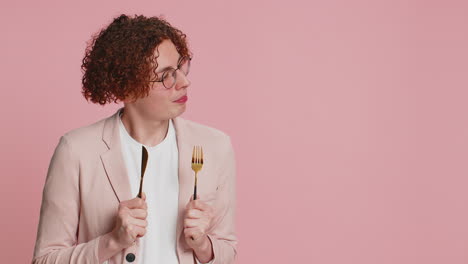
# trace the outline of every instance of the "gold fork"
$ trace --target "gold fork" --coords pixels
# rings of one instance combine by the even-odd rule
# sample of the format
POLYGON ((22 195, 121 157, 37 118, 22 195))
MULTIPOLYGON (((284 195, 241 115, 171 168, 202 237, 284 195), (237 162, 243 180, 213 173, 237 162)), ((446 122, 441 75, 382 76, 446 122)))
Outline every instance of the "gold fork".
POLYGON ((192 169, 195 173, 194 195, 194 200, 198 199, 197 198, 197 173, 202 169, 203 163, 203 151, 201 146, 194 146, 193 148, 192 161, 191 165, 192 169))
MULTIPOLYGON (((202 169, 203 163, 203 151, 201 146, 194 146, 192 156, 192 160, 191 165, 192 169, 195 173, 194 195, 194 200, 198 199, 197 198, 197 173, 202 169)), ((191 237, 192 240, 195 240, 193 239, 195 238, 191 237)))

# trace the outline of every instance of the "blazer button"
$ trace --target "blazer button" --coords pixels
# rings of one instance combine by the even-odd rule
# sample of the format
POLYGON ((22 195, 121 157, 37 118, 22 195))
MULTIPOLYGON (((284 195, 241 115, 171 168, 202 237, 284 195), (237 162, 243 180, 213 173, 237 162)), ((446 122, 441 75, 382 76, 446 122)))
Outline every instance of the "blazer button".
POLYGON ((135 259, 135 255, 132 253, 130 253, 126 255, 126 258, 127 262, 133 262, 135 259))

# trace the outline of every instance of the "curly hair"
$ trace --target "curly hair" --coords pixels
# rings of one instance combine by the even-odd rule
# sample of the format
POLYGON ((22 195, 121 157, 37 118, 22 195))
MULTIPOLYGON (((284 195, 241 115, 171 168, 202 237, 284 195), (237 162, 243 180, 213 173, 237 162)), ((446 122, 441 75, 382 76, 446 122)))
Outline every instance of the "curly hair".
POLYGON ((82 82, 82 94, 86 100, 103 105, 112 102, 116 103, 130 96, 136 99, 147 96, 149 93, 151 84, 150 79, 152 71, 157 76, 155 71, 158 66, 153 52, 163 40, 170 39, 181 56, 192 56, 186 40, 186 35, 162 18, 137 15, 130 17, 123 14, 114 19, 112 23, 93 36, 87 46, 81 67, 83 73, 82 82))

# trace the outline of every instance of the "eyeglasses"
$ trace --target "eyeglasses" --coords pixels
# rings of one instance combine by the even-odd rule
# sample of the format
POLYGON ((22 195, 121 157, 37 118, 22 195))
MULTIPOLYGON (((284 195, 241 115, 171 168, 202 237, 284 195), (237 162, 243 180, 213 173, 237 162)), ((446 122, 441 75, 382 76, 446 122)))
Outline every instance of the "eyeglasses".
POLYGON ((179 65, 178 63, 177 69, 171 68, 163 72, 162 77, 161 79, 157 80, 149 81, 152 82, 162 82, 165 88, 169 89, 173 87, 177 80, 177 70, 181 70, 184 75, 187 76, 189 72, 190 67, 190 63, 192 59, 191 57, 185 56, 179 60, 179 65))

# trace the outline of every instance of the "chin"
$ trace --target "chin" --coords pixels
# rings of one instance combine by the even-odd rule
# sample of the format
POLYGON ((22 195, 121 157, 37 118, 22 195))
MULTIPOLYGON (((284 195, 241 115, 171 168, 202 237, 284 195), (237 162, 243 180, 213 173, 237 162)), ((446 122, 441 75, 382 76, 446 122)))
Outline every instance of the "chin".
POLYGON ((170 114, 171 117, 169 118, 174 118, 181 115, 185 112, 185 106, 184 108, 178 111, 174 112, 170 114))

